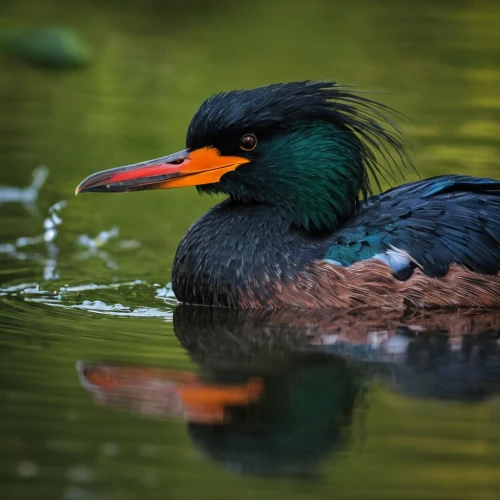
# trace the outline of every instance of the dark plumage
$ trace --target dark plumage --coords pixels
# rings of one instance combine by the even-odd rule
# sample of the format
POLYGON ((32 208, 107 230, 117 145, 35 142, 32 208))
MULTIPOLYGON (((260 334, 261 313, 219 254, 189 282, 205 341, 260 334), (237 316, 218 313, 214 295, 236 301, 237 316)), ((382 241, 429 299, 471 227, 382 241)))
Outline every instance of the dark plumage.
POLYGON ((380 187, 379 178, 396 180, 395 171, 400 171, 399 163, 404 167, 414 167, 406 150, 406 141, 400 130, 389 116, 397 114, 388 107, 334 83, 305 81, 276 84, 254 89, 218 93, 206 100, 193 118, 187 132, 186 147, 192 151, 206 146, 215 147, 224 155, 240 155, 239 138, 246 132, 253 132, 264 145, 247 154, 252 161, 225 175, 218 182, 196 187, 201 192, 229 195, 233 199, 248 201, 280 202, 284 211, 288 197, 292 197, 293 209, 301 214, 294 217, 294 223, 308 230, 332 229, 332 225, 352 215, 359 205, 359 193, 365 198, 373 193, 370 178, 380 187), (318 175, 325 184, 325 196, 320 199, 321 205, 307 207, 314 202, 314 195, 322 195, 318 187, 318 175), (282 176, 271 177, 278 161, 282 176), (333 191, 334 197, 326 191, 333 191))
POLYGON ((95 174, 80 184, 78 191, 112 191, 176 187, 194 185, 202 192, 224 194, 229 198, 214 207, 190 228, 179 247, 173 265, 173 289, 181 302, 239 307, 349 307, 371 305, 390 307, 496 307, 500 306, 500 181, 453 175, 409 183, 372 197, 370 179, 379 185, 378 177, 394 179, 398 167, 412 167, 402 133, 390 118, 394 111, 345 87, 326 82, 295 82, 217 94, 204 101, 188 128, 185 151, 153 161, 95 174))
POLYGON ((448 175, 406 184, 368 199, 357 215, 334 236, 326 257, 340 261, 342 265, 348 265, 358 261, 360 257, 368 258, 380 252, 395 248, 407 253, 411 259, 407 264, 412 267, 420 267, 427 275, 436 277, 445 275, 452 263, 458 263, 477 273, 496 274, 500 271, 500 182, 494 180, 454 175, 448 175))
POLYGON ((371 173, 377 180, 377 175, 387 175, 395 180, 393 167, 399 171, 399 167, 393 156, 395 152, 404 166, 411 165, 411 160, 405 149, 406 141, 399 128, 387 115, 396 115, 395 111, 382 104, 362 96, 346 86, 339 85, 335 83, 303 81, 275 84, 250 90, 240 90, 218 93, 209 98, 202 104, 189 125, 186 141, 187 148, 194 149, 205 146, 216 146, 224 154, 241 154, 237 147, 242 131, 251 130, 263 138, 282 132, 290 133, 295 130, 301 130, 306 123, 325 122, 338 126, 340 130, 354 132, 350 137, 355 143, 364 168, 359 171, 363 178, 362 190, 365 195, 372 192, 367 173, 371 173), (388 162, 389 169, 384 168, 377 159, 375 153, 380 153, 388 162))

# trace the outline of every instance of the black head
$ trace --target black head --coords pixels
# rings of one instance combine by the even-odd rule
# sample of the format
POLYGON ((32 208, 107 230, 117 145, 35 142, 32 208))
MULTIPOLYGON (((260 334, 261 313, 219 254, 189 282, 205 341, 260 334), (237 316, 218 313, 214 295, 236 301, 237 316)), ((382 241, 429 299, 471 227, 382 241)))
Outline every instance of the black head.
POLYGON ((188 186, 195 186, 202 192, 226 194, 239 203, 257 202, 278 206, 291 224, 306 231, 332 230, 354 213, 358 206, 360 194, 365 197, 371 193, 371 179, 380 187, 379 178, 394 179, 400 165, 411 165, 401 132, 388 116, 395 115, 390 108, 369 99, 347 87, 328 82, 303 81, 271 85, 251 90, 240 90, 218 93, 205 101, 193 118, 187 133, 186 150, 163 158, 94 174, 81 183, 76 191, 121 191, 188 186))
POLYGON ((206 147, 216 148, 222 156, 243 157, 249 161, 220 178, 218 182, 197 186, 200 192, 223 193, 242 201, 254 200, 283 206, 284 211, 293 211, 293 223, 308 229, 320 229, 330 228, 342 219, 351 215, 358 205, 359 194, 365 197, 372 193, 370 179, 380 188, 379 178, 389 182, 395 179, 395 172, 400 172, 399 163, 403 166, 411 165, 411 161, 405 150, 406 142, 400 130, 389 117, 395 114, 390 108, 367 98, 347 87, 328 82, 303 81, 275 84, 250 90, 238 90, 216 94, 205 101, 193 118, 187 132, 186 147, 191 151, 206 147))

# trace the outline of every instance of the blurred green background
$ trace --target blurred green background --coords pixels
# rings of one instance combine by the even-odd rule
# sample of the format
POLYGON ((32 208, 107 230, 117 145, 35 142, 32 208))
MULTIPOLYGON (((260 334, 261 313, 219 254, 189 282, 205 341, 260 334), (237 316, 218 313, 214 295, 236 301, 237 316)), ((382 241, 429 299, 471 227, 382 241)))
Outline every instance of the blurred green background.
POLYGON ((0 203, 0 244, 13 244, 18 238, 41 235, 50 205, 66 199, 56 241, 58 278, 44 282, 43 271, 48 251, 42 242, 31 250, 41 258, 15 258, 9 250, 0 252, 1 311, 0 338, 0 493, 3 498, 183 498, 310 498, 403 499, 496 499, 499 488, 499 401, 469 405, 413 401, 373 387, 368 408, 354 423, 351 445, 324 467, 317 481, 252 479, 225 472, 197 454, 182 423, 148 420, 94 406, 78 381, 74 367, 77 360, 101 360, 195 369, 174 336, 168 309, 156 298, 152 285, 168 283, 174 251, 188 226, 215 201, 208 197, 199 197, 194 188, 107 196, 73 196, 76 185, 93 171, 157 157, 182 149, 189 120, 203 100, 214 92, 291 80, 328 79, 384 94, 373 96, 410 117, 402 124, 414 146, 415 163, 422 177, 452 172, 499 178, 500 134, 500 2, 492 1, 307 0, 212 1, 208 0, 121 1, 1 0, 0 33, 55 25, 75 30, 90 51, 89 65, 65 70, 40 67, 0 49, 0 186, 28 186, 34 167, 45 163, 50 176, 40 192, 35 214, 19 203, 0 203), (77 292, 56 300, 70 308, 86 300, 163 309, 167 322, 157 318, 120 318, 25 301, 26 294, 5 292, 10 287, 30 282, 49 292, 58 292, 63 285, 102 284, 143 280, 144 286, 77 292), (81 257, 77 240, 82 234, 95 235, 118 226, 120 236, 103 247, 114 264, 96 254, 81 257), (102 452, 109 443, 119 445, 119 455, 102 452), (138 244, 120 245, 133 239, 138 244))
MULTIPOLYGON (((24 185, 36 164, 45 163, 52 173, 42 196, 49 203, 66 198, 70 203, 65 215, 72 230, 89 233, 119 224, 123 236, 144 242, 140 277, 168 280, 172 254, 189 224, 215 202, 209 198, 200 198, 194 189, 139 193, 129 196, 100 196, 73 198, 74 187, 88 174, 101 169, 161 156, 183 148, 188 123, 203 99, 221 89, 247 88, 279 81, 329 78, 342 83, 353 83, 362 89, 389 93, 376 97, 410 117, 403 125, 414 145, 416 166, 423 177, 450 172, 495 176, 498 170, 500 119, 500 100, 498 96, 500 31, 496 29, 500 14, 498 2, 443 1, 439 2, 362 1, 355 4, 331 1, 207 1, 83 2, 71 4, 47 0, 39 2, 4 0, 1 7, 2 26, 6 29, 17 26, 64 25, 76 29, 90 47, 92 64, 80 71, 45 71, 4 57, 0 59, 0 97, 2 109, 0 143, 1 185, 24 185)), ((15 235, 22 221, 3 211, 1 221, 2 235, 15 235)), ((126 277, 137 278, 137 270, 131 263, 121 269, 126 277)))

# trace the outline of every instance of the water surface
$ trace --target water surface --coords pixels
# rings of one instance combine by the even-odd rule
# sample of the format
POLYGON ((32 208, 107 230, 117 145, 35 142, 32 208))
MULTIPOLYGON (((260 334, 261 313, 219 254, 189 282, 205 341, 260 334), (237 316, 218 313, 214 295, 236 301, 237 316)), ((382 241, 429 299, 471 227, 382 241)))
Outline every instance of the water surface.
POLYGON ((123 499, 148 498, 261 498, 450 499, 496 499, 500 485, 499 318, 495 312, 423 314, 256 313, 180 307, 174 310, 169 284, 173 254, 184 232, 215 200, 197 195, 194 189, 136 193, 118 196, 73 196, 75 186, 92 171, 165 155, 183 148, 186 127, 201 101, 212 92, 288 80, 329 78, 383 93, 377 97, 410 117, 404 124, 421 177, 453 172, 499 178, 500 134, 500 8, 497 2, 370 2, 289 1, 243 2, 87 2, 79 6, 56 0, 26 2, 4 1, 0 7, 0 29, 59 24, 72 26, 87 40, 93 53, 93 65, 79 71, 48 71, 0 56, 0 357, 0 491, 3 498, 123 499))

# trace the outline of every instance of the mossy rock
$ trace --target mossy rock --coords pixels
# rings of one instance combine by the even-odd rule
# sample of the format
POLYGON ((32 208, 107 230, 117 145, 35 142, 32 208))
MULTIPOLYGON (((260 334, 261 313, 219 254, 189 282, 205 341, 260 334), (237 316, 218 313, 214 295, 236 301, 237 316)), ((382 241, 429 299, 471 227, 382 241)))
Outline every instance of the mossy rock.
POLYGON ((44 27, 27 30, 15 30, 0 32, 0 49, 8 55, 32 64, 59 69, 73 68, 85 66, 90 62, 90 53, 87 46, 76 33, 67 28, 54 26, 55 27, 44 27))

